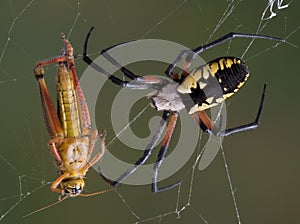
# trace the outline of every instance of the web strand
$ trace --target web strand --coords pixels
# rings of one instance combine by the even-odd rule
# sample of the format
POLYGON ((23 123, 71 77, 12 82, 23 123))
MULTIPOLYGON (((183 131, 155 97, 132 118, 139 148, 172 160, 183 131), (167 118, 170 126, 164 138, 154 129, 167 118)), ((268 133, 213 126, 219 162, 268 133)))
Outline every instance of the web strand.
MULTIPOLYGON (((4 56, 6 52, 8 46, 11 39, 11 34, 14 28, 16 23, 21 17, 28 9, 32 4, 34 1, 35 0, 31 0, 20 12, 12 21, 8 31, 7 34, 7 40, 4 45, 3 49, 0 56, 0 63, 1 65, 4 56)), ((11 1, 9 1, 10 7, 12 11, 13 15, 14 13, 11 1)))

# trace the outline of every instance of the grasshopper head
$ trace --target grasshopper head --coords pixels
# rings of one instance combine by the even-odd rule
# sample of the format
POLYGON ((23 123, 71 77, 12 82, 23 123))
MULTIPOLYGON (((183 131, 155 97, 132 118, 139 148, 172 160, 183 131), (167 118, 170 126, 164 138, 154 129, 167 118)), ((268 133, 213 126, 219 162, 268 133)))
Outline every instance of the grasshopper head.
POLYGON ((74 178, 70 179, 67 179, 62 182, 61 183, 61 189, 63 190, 63 194, 67 196, 68 197, 75 197, 81 194, 82 191, 84 187, 85 183, 83 179, 83 178, 80 177, 75 179, 74 178))

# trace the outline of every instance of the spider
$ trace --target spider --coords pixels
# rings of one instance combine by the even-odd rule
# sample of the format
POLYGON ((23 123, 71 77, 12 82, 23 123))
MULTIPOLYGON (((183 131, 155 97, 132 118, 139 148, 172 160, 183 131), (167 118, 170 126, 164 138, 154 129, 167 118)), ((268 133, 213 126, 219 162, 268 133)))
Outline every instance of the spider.
POLYGON ((142 156, 135 162, 133 166, 114 181, 112 181, 112 185, 116 186, 134 172, 147 161, 166 126, 166 131, 158 155, 157 160, 153 168, 153 176, 151 190, 156 193, 170 189, 181 184, 181 180, 171 185, 159 188, 157 183, 158 173, 160 167, 165 158, 172 135, 179 115, 179 111, 185 108, 191 115, 199 125, 204 132, 218 136, 227 136, 236 133, 251 130, 257 128, 262 110, 263 106, 266 89, 266 84, 264 84, 259 106, 254 122, 221 131, 211 120, 206 113, 205 110, 222 103, 226 99, 238 91, 245 82, 249 76, 247 65, 240 59, 236 57, 223 57, 215 59, 205 64, 190 70, 191 63, 195 56, 200 54, 205 51, 232 39, 237 38, 256 38, 285 42, 282 39, 270 36, 250 34, 236 33, 231 32, 212 42, 188 51, 182 51, 177 57, 174 62, 167 67, 165 73, 172 81, 153 76, 142 76, 136 75, 118 62, 107 53, 108 50, 127 43, 118 44, 102 51, 101 55, 105 57, 108 61, 121 70, 122 73, 132 81, 125 81, 118 78, 111 74, 95 63, 87 56, 87 49, 88 43, 93 27, 88 32, 84 45, 83 59, 87 64, 91 66, 98 72, 103 74, 114 83, 124 88, 137 89, 152 89, 158 91, 151 95, 152 104, 157 111, 163 111, 162 118, 154 135, 148 144, 142 156), (181 74, 173 73, 177 63, 184 59, 183 68, 181 74))

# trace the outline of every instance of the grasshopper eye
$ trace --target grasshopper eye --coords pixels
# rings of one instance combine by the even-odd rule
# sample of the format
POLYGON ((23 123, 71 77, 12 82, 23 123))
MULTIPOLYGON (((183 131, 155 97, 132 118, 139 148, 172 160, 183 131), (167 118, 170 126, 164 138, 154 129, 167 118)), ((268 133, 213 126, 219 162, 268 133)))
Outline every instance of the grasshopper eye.
POLYGON ((64 190, 64 191, 66 195, 72 197, 77 196, 82 192, 82 188, 80 185, 79 187, 75 186, 76 187, 72 187, 64 190))

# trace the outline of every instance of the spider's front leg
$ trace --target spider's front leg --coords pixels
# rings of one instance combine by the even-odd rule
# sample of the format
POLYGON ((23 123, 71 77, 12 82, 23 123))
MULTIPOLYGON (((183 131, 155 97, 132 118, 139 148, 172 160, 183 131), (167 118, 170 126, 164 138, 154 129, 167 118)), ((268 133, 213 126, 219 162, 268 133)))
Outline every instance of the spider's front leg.
POLYGON ((111 56, 109 55, 108 51, 113 48, 120 47, 124 45, 128 44, 128 42, 118 44, 108 48, 101 51, 101 56, 102 56, 113 65, 120 69, 123 74, 132 81, 128 81, 122 80, 108 72, 103 68, 94 62, 87 54, 88 41, 94 28, 92 26, 88 33, 84 44, 83 55, 83 60, 94 69, 98 72, 104 75, 115 84, 116 84, 122 87, 133 89, 158 89, 163 85, 165 85, 165 80, 162 79, 154 76, 140 76, 135 74, 131 71, 125 67, 123 66, 116 60, 111 56))

